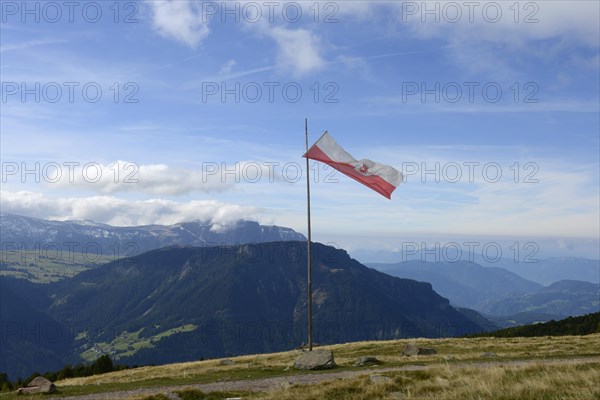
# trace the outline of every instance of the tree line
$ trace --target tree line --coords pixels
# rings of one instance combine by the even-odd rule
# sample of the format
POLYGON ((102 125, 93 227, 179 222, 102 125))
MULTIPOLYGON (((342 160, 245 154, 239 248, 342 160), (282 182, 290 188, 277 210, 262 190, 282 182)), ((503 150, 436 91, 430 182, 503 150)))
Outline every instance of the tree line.
POLYGON ((115 365, 108 355, 103 355, 90 364, 83 363, 74 366, 69 364, 65 365, 61 370, 53 372, 47 372, 43 374, 35 372, 25 379, 21 378, 13 382, 9 381, 6 373, 0 373, 0 391, 12 391, 25 386, 37 376, 42 376, 53 382, 64 379, 90 376, 127 369, 132 367, 121 365, 115 365))

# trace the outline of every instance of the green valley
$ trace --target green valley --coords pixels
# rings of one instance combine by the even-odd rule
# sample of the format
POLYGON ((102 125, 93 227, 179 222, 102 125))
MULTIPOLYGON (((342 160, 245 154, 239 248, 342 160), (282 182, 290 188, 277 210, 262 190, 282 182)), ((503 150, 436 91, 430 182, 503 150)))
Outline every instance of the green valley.
MULTIPOLYGON (((149 337, 141 337, 142 329, 135 332, 123 332, 109 343, 103 342, 95 343, 91 346, 85 345, 86 349, 80 355, 85 361, 92 362, 100 356, 105 354, 110 356, 114 360, 134 355, 137 351, 143 348, 152 348, 162 339, 179 333, 190 332, 195 330, 198 326, 191 324, 187 324, 175 328, 169 329, 149 337)), ((81 333, 76 339, 85 339, 85 333, 81 333)))

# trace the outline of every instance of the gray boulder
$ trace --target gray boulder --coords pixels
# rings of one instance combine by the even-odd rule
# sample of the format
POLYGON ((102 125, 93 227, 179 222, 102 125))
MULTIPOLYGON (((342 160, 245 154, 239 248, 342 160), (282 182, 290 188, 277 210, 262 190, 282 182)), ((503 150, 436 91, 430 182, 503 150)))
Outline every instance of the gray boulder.
POLYGON ((414 344, 406 344, 403 348, 401 354, 404 356, 426 355, 430 355, 437 354, 437 350, 433 348, 427 348, 419 347, 414 344))
POLYGON ((404 346, 401 354, 404 356, 413 356, 418 354, 418 352, 419 348, 414 344, 406 344, 404 346))
POLYGON ((296 359, 294 364, 294 368, 301 370, 309 370, 330 369, 336 366, 333 355, 332 351, 326 350, 315 350, 311 351, 305 351, 296 359))
POLYGON ((375 357, 371 356, 364 356, 359 358, 354 362, 355 367, 356 366, 368 366, 377 365, 381 362, 375 357))
POLYGON ((35 394, 52 393, 56 391, 56 386, 50 381, 44 377, 38 376, 31 381, 26 387, 17 389, 17 394, 35 394))

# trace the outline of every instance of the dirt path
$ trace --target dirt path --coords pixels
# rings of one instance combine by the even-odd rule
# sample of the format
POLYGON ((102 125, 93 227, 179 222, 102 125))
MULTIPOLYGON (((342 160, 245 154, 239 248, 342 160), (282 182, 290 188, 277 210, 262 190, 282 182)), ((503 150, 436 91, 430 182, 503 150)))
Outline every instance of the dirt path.
MULTIPOLYGON (((196 389, 204 392, 221 391, 267 391, 296 384, 315 384, 321 382, 342 379, 354 378, 363 375, 378 374, 387 372, 424 370, 444 364, 431 364, 427 365, 408 365, 400 367, 380 368, 369 368, 353 371, 327 372, 316 374, 304 374, 279 377, 265 378, 253 380, 224 381, 205 384, 159 387, 102 393, 79 396, 52 398, 54 400, 62 399, 69 400, 117 400, 128 399, 134 396, 155 395, 161 393, 175 399, 180 399, 173 392, 184 389, 196 389)), ((467 367, 488 368, 498 366, 523 366, 535 364, 554 365, 592 363, 600 363, 600 357, 587 357, 585 358, 559 359, 547 360, 541 359, 506 361, 470 362, 460 362, 447 365, 453 368, 467 367)))

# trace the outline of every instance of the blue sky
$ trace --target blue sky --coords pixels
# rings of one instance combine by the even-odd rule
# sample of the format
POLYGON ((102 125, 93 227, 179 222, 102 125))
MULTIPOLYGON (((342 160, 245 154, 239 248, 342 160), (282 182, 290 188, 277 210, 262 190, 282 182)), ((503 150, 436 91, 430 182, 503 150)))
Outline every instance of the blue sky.
POLYGON ((405 240, 448 241, 467 238, 544 243, 546 253, 598 257, 600 198, 599 194, 600 110, 599 3, 594 1, 474 2, 471 8, 460 2, 195 2, 173 1, 75 2, 71 9, 62 2, 3 2, 0 51, 1 100, 2 211, 54 219, 87 219, 119 225, 167 223, 198 219, 212 222, 216 230, 240 218, 288 226, 305 233, 305 183, 303 179, 304 117, 308 118, 311 143, 326 129, 352 155, 392 165, 405 172, 405 181, 388 200, 320 164, 313 167, 313 239, 352 249, 368 248, 394 250, 405 240))

